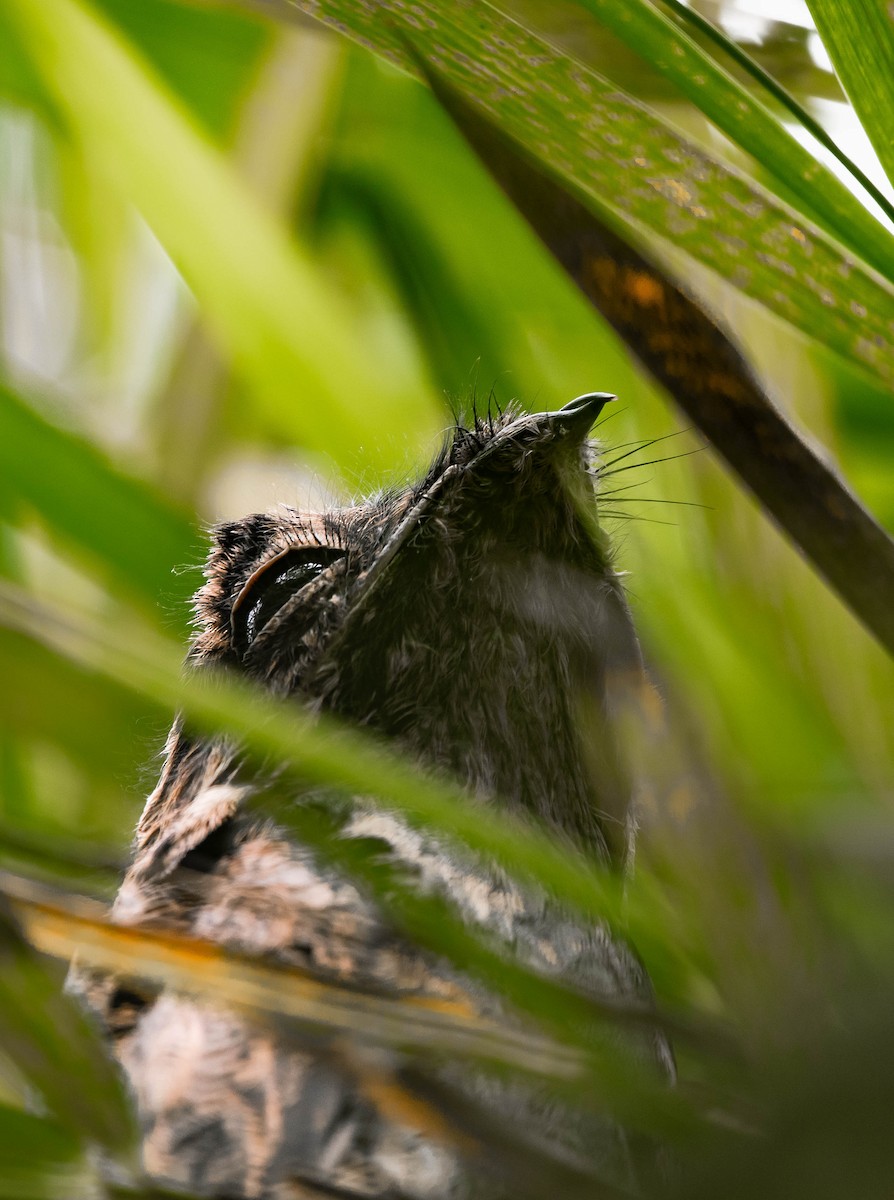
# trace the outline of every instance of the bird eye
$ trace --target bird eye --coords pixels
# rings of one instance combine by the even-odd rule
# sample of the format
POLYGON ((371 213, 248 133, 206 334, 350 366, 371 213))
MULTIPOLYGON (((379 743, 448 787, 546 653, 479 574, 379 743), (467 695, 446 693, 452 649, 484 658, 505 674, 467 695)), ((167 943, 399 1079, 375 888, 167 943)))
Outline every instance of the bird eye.
POLYGON ((338 549, 316 546, 287 551, 255 571, 241 590, 234 603, 231 619, 232 642, 240 656, 244 654, 271 619, 280 611, 290 598, 319 575, 334 562, 344 556, 344 552, 338 549))

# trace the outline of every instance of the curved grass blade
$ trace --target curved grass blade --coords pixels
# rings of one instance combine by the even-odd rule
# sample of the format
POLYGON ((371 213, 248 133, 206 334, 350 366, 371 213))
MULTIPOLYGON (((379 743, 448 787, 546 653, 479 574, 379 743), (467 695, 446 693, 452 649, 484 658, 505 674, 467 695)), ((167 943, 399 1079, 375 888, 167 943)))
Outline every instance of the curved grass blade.
POLYGON ((812 214, 846 245, 890 279, 894 279, 894 238, 867 210, 847 187, 785 128, 762 102, 752 95, 684 31, 648 0, 579 0, 608 29, 674 83, 684 95, 740 147, 752 155, 762 167, 796 195, 807 213, 812 214))
MULTIPOLYGON (((273 817, 302 843, 313 846, 322 859, 364 883, 372 894, 379 896, 393 921, 414 943, 444 957, 541 1021, 546 1013, 559 1038, 571 1030, 591 1030, 594 1019, 634 1027, 662 1027, 679 1042, 707 1044, 725 1051, 728 1036, 702 1019, 692 1026, 677 1014, 636 1005, 582 999, 557 984, 515 967, 489 949, 461 922, 447 902, 410 891, 391 868, 355 850, 357 843, 341 836, 341 821, 326 812, 325 804, 295 806, 293 794, 266 788, 248 803, 260 813, 273 817)), ((16 727, 21 737, 62 746, 103 778, 102 770, 113 770, 108 761, 95 767, 92 741, 83 748, 80 737, 71 738, 70 727, 83 719, 89 729, 98 726, 97 742, 112 728, 111 741, 130 740, 139 707, 133 689, 55 653, 31 637, 0 629, 0 654, 9 664, 12 649, 21 668, 10 676, 13 689, 26 687, 29 676, 43 682, 42 704, 25 708, 16 727)), ((9 823, 0 823, 0 859, 11 869, 107 895, 121 867, 115 851, 89 848, 74 833, 63 841, 9 823)), ((690 969, 641 942, 640 947, 651 954, 653 975, 669 1005, 687 998, 690 969)), ((678 931, 674 945, 684 944, 678 931)), ((176 651, 169 651, 172 664, 176 651)))
POLYGON ((557 1083, 574 1094, 579 1086, 598 1089, 601 1098, 642 1128, 691 1128, 694 1116, 689 1106, 670 1101, 663 1079, 639 1067, 611 1029, 603 1039, 593 1024, 575 1040, 550 1038, 528 1025, 523 1027, 481 1016, 473 998, 449 1001, 436 997, 392 995, 348 987, 296 967, 280 965, 167 930, 112 924, 103 905, 71 893, 62 893, 21 877, 0 871, 0 893, 12 907, 34 945, 44 953, 69 962, 75 956, 84 965, 150 984, 150 993, 163 986, 240 1009, 256 1021, 274 1023, 280 1034, 301 1039, 301 1030, 330 1039, 332 1052, 346 1054, 345 1039, 416 1055, 460 1057, 487 1066, 512 1070, 557 1083))
POLYGON ((894 542, 830 468, 826 466, 770 400, 728 335, 663 270, 605 227, 601 220, 533 165, 488 119, 432 72, 431 85, 485 165, 584 294, 623 337, 646 368, 696 424, 867 628, 894 655, 894 542))
POLYGON ((208 732, 228 732, 239 739, 256 759, 285 763, 299 775, 305 787, 318 785, 377 799, 401 813, 413 826, 431 829, 501 864, 512 876, 538 884, 571 909, 592 920, 604 922, 631 940, 676 997, 692 994, 691 979, 701 975, 695 931, 682 924, 665 897, 642 880, 634 897, 626 897, 622 878, 552 839, 549 832, 532 820, 523 822, 482 808, 448 782, 412 766, 366 733, 346 728, 330 718, 312 717, 294 705, 279 703, 241 678, 208 671, 181 673, 179 646, 140 624, 131 611, 124 618, 107 615, 101 624, 48 606, 6 583, 0 586, 0 625, 33 639, 118 686, 171 710, 183 709, 193 725, 208 732))
MULTIPOLYGON (((460 0, 419 0, 410 7, 397 0, 373 0, 360 6, 352 0, 271 0, 271 9, 287 19, 298 11, 316 18, 411 71, 408 44, 417 43, 430 64, 457 91, 471 98, 507 134, 597 209, 602 219, 625 236, 649 234, 672 244, 818 342, 824 344, 889 384, 894 383, 894 288, 874 267, 855 258, 788 204, 680 136, 675 129, 594 70, 558 50, 495 3, 485 1, 471 8, 460 0)), ((549 24, 549 6, 542 5, 543 25, 549 24)))
POLYGON ((843 87, 863 125, 890 181, 894 182, 894 119, 894 19, 890 5, 883 5, 876 0, 808 0, 808 6, 843 87))
POLYGON ((6 8, 73 134, 142 212, 194 292, 207 321, 248 386, 257 409, 269 426, 304 444, 348 461, 361 445, 370 468, 391 465, 383 430, 410 427, 421 434, 425 411, 418 395, 401 395, 389 385, 387 369, 351 340, 349 315, 308 258, 243 185, 219 151, 131 47, 89 5, 78 0, 49 0, 36 6, 28 0, 7 0, 6 8))

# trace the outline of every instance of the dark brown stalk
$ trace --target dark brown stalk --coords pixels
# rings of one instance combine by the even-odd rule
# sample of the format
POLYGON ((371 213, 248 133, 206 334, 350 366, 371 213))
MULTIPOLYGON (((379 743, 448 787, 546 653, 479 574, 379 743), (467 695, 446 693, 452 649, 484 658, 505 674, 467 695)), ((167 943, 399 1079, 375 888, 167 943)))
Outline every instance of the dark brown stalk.
POLYGON ((453 89, 415 52, 414 57, 436 95, 492 176, 582 292, 625 341, 634 355, 687 415, 857 617, 890 653, 894 653, 894 541, 775 405, 730 336, 665 270, 626 240, 540 168, 476 106, 453 89))

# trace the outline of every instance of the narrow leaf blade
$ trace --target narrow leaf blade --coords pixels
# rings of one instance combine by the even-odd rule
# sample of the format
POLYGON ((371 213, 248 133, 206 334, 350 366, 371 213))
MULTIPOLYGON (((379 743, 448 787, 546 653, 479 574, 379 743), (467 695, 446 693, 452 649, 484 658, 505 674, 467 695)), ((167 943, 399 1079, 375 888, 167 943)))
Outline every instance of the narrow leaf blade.
POLYGON ((892 112, 894 108, 894 16, 890 5, 883 5, 876 0, 808 0, 808 6, 840 80, 859 117, 890 180, 894 183, 894 137, 892 133, 892 112))

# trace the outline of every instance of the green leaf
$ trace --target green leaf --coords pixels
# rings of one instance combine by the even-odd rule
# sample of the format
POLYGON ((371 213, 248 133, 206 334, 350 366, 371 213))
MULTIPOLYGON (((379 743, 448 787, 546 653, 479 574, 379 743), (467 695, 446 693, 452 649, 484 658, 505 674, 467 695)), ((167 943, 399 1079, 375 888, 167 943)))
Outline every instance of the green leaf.
POLYGON ((258 759, 281 762, 297 773, 303 785, 333 787, 348 794, 374 797, 400 812, 411 825, 433 829, 473 851, 493 859, 513 875, 540 885, 584 916, 609 923, 633 940, 648 962, 653 953, 666 978, 677 980, 676 992, 684 994, 699 946, 683 935, 676 917, 659 895, 642 887, 635 906, 626 901, 621 877, 555 841, 541 825, 483 809, 453 785, 410 764, 369 734, 346 727, 330 717, 309 715, 292 704, 278 702, 243 678, 211 671, 181 673, 179 647, 141 624, 133 613, 106 616, 101 625, 41 603, 7 584, 0 591, 0 624, 32 638, 121 687, 171 709, 182 709, 192 724, 210 733, 225 731, 237 737, 258 759))
POLYGON ((814 214, 839 240, 888 277, 894 280, 894 238, 859 202, 847 187, 783 126, 767 107, 728 73, 684 31, 648 0, 580 0, 602 24, 666 76, 738 146, 752 155, 762 167, 798 197, 805 213, 814 214))
POLYGON ((6 489, 33 508, 59 536, 110 573, 129 591, 155 606, 160 602, 185 625, 186 602, 196 586, 193 574, 174 574, 174 570, 196 565, 201 552, 198 534, 187 516, 145 484, 120 470, 89 442, 52 424, 11 389, 0 381, 0 468, 6 489))
MULTIPOLYGON (((607 223, 635 238, 654 237, 693 258, 806 334, 890 383, 894 381, 894 337, 887 316, 894 302, 894 287, 876 273, 880 264, 863 264, 776 196, 681 137, 673 128, 597 72, 561 51, 523 22, 490 3, 476 6, 474 23, 462 3, 419 0, 410 11, 395 0, 359 6, 349 0, 276 0, 276 8, 285 16, 297 7, 406 67, 408 44, 418 44, 428 61, 452 86, 478 103, 504 131, 520 142, 573 192, 585 195, 607 223)), ((538 5, 539 26, 550 27, 549 7, 538 5)))
MULTIPOLYGON (((594 1001, 501 956, 464 924, 445 900, 422 896, 369 847, 341 836, 341 820, 323 805, 297 805, 287 789, 282 792, 265 790, 253 803, 256 810, 278 822, 325 861, 346 872, 380 898, 388 915, 415 944, 451 961, 461 970, 506 998, 518 1011, 534 1017, 553 1035, 582 1054, 576 1069, 568 1071, 569 1055, 551 1060, 545 1047, 525 1058, 507 1046, 488 1052, 458 1031, 452 1048, 488 1058, 571 1079, 603 1096, 612 1107, 623 1106, 638 1126, 649 1127, 672 1119, 651 1081, 632 1075, 622 1047, 616 1046, 616 1028, 649 1031, 656 1025, 673 1030, 682 1041, 710 1045, 719 1041, 711 1027, 683 1022, 633 1002, 594 1001)), ((42 935, 45 913, 40 886, 6 878, 0 886, 16 904, 31 941, 41 950, 64 959, 77 949, 85 963, 201 993, 208 992, 232 1002, 321 1024, 362 1031, 363 1000, 322 995, 305 997, 289 975, 224 956, 150 932, 96 929, 101 910, 94 904, 66 899, 64 912, 54 908, 52 930, 42 935), (289 998, 278 997, 282 988, 289 989, 289 998)), ((74 879, 79 887, 107 886, 109 862, 83 846, 11 831, 0 824, 0 853, 10 856, 17 869, 36 870, 51 883, 74 879)), ((96 673, 85 674, 82 695, 89 706, 108 689, 121 691, 96 673)), ((373 1040, 395 1040, 386 1027, 368 1029, 373 1040)), ((406 1028, 407 1045, 425 1046, 406 1028)), ((446 1045, 433 1028, 431 1046, 446 1045)), ((76 668, 59 659, 61 674, 76 668)))
POLYGON ((127 1147, 135 1135, 128 1105, 117 1068, 106 1055, 95 1031, 74 1000, 62 993, 62 977, 41 961, 22 936, 5 903, 0 908, 0 1047, 41 1095, 62 1126, 110 1147, 127 1147))
POLYGON ((17 1109, 0 1103, 0 1199, 5 1200, 57 1200, 61 1196, 86 1195, 84 1166, 80 1163, 82 1148, 77 1138, 53 1120, 17 1109))
POLYGON ((422 437, 425 418, 434 416, 434 407, 425 409, 418 396, 397 395, 389 385, 388 370, 351 337, 349 316, 307 258, 254 198, 187 113, 130 46, 99 15, 77 0, 50 0, 36 7, 27 0, 7 0, 7 6, 34 64, 76 138, 138 206, 194 292, 207 321, 249 387, 253 401, 270 425, 309 447, 352 461, 361 446, 368 466, 380 468, 393 461, 386 439, 387 432, 410 426, 422 437))
MULTIPOLYGON (((894 205, 853 160, 849 158, 820 123, 808 112, 806 108, 753 58, 718 28, 696 10, 687 6, 680 0, 663 0, 675 15, 712 41, 784 108, 831 154, 837 159, 875 202, 890 220, 894 220, 894 205)), ((847 237, 840 231, 846 242, 847 237)))
POLYGON ((0 658, 5 686, 0 691, 0 725, 11 734, 25 739, 54 743, 89 772, 94 785, 136 783, 144 762, 162 743, 170 712, 135 698, 132 693, 105 683, 99 688, 90 672, 51 654, 46 648, 5 629, 0 631, 0 658))
POLYGON ((894 70, 894 17, 890 6, 875 0, 807 0, 811 13, 840 80, 872 143, 889 179, 894 182, 894 70))
POLYGON ((136 4, 131 0, 98 0, 97 6, 139 49, 170 88, 176 92, 214 137, 223 144, 229 140, 246 90, 253 82, 260 62, 276 34, 276 28, 255 13, 211 7, 181 5, 173 0, 152 0, 152 4, 136 4))

